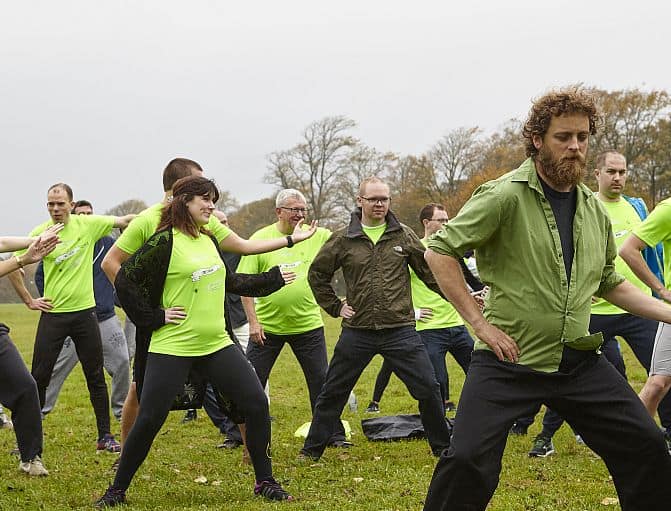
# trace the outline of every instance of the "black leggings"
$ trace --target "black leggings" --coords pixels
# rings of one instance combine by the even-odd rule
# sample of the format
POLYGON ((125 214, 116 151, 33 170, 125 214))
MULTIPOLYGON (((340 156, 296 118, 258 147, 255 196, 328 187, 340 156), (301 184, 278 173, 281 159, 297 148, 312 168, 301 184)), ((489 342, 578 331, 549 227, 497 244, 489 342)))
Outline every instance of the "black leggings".
POLYGON ((24 462, 32 460, 36 455, 42 456, 43 439, 40 406, 36 385, 19 353, 8 335, 9 330, 5 325, 0 323, 0 403, 11 410, 13 423, 21 458, 24 462))
POLYGON ((152 353, 148 354, 138 418, 131 430, 123 448, 119 466, 113 486, 126 491, 135 473, 147 455, 154 439, 167 417, 174 399, 182 387, 192 366, 205 378, 231 399, 246 418, 247 444, 257 481, 272 477, 272 467, 270 455, 270 426, 268 402, 254 369, 241 352, 234 344, 208 355, 196 357, 183 357, 152 353))

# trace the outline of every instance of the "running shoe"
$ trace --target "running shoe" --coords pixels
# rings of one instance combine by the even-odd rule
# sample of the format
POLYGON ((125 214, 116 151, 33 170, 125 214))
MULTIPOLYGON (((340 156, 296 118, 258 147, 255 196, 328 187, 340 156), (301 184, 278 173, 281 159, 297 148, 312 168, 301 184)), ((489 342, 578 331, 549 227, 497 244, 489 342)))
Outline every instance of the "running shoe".
POLYGON ((181 422, 184 424, 197 420, 197 410, 195 409, 190 409, 188 410, 187 410, 181 422))
POLYGON ((97 453, 107 452, 114 453, 121 453, 121 446, 115 439, 114 435, 110 434, 106 434, 103 438, 98 440, 97 445, 97 453))
POLYGON ((454 402, 450 401, 446 401, 445 404, 445 411, 448 412, 456 412, 457 408, 456 404, 454 402))
POLYGON ((40 456, 35 456, 33 459, 27 462, 20 462, 19 469, 30 476, 34 476, 38 477, 43 476, 47 476, 49 473, 44 466, 40 456))
POLYGON ((379 413, 380 411, 379 405, 378 403, 374 401, 370 401, 369 405, 368 406, 365 411, 367 413, 379 413))
POLYGON ((551 438, 548 438, 538 435, 534 440, 532 447, 528 453, 528 457, 545 457, 549 456, 555 452, 554 446, 551 438))
POLYGON ((236 449, 243 445, 242 442, 239 441, 235 439, 228 437, 226 437, 224 441, 216 446, 217 448, 231 450, 236 449))
POLYGON ((125 492, 124 490, 117 489, 111 486, 105 491, 105 493, 95 503, 94 507, 98 509, 109 507, 112 507, 126 503, 125 492))
POLYGON ((293 501, 294 497, 290 495, 287 491, 283 489, 279 483, 272 478, 255 483, 254 494, 256 495, 260 495, 270 500, 283 501, 293 501))
POLYGON ((6 414, 3 412, 4 413, 0 413, 0 429, 13 429, 13 425, 12 421, 8 418, 6 414))

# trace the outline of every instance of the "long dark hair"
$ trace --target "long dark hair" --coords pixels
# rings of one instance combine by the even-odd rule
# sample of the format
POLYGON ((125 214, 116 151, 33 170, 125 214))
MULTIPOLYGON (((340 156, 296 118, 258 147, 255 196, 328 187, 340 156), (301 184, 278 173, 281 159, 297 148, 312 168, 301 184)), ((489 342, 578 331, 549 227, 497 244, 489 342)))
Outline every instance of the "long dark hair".
POLYGON ((206 196, 210 198, 216 203, 219 198, 219 192, 214 182, 206 178, 199 176, 187 176, 176 181, 173 187, 173 193, 172 200, 163 208, 159 225, 156 230, 161 230, 170 227, 172 227, 194 238, 198 237, 199 233, 211 234, 205 229, 197 225, 189 213, 187 203, 192 200, 195 196, 206 196))

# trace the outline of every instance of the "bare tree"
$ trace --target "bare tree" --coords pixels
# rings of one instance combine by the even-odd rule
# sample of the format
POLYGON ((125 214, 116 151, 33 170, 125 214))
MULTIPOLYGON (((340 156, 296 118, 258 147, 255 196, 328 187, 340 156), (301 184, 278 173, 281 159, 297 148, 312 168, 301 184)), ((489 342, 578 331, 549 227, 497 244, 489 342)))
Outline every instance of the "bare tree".
POLYGON ((398 165, 399 157, 393 153, 382 153, 373 148, 359 143, 352 151, 347 161, 346 169, 338 176, 337 198, 332 217, 340 223, 347 223, 349 218, 348 213, 354 209, 359 190, 359 184, 368 177, 375 176, 386 179, 393 173, 392 169, 398 165))
POLYGON ((476 171, 479 158, 479 139, 480 129, 476 127, 467 128, 462 127, 451 131, 440 139, 428 152, 428 156, 432 163, 435 170, 434 191, 439 192, 441 196, 446 196, 454 192, 460 182, 470 177, 476 171))
POLYGON ((347 169, 351 155, 358 145, 359 141, 347 132, 357 126, 354 121, 342 116, 327 117, 312 123, 303 131, 301 141, 291 149, 272 153, 268 157, 268 170, 264 181, 282 188, 295 188, 304 193, 315 218, 320 219, 328 218, 336 208, 338 197, 339 178, 347 169))
POLYGON ((122 216, 129 214, 136 214, 142 211, 148 207, 146 203, 139 199, 129 199, 106 211, 105 214, 107 215, 122 216))
POLYGON ((232 213, 241 207, 238 201, 229 191, 219 189, 219 198, 215 205, 218 209, 224 212, 228 215, 232 213))

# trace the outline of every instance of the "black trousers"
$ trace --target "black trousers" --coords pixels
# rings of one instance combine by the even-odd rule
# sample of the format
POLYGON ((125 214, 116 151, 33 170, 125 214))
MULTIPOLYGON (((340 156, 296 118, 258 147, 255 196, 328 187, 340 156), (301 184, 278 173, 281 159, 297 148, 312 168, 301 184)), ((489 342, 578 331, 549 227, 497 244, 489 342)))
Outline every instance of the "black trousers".
POLYGON ((272 468, 270 454, 270 422, 266 396, 251 365, 237 346, 231 345, 208 355, 196 357, 182 357, 152 353, 148 354, 138 417, 125 442, 114 484, 116 488, 127 489, 134 475, 146 457, 155 438, 166 419, 176 395, 182 388, 192 366, 209 381, 233 401, 246 418, 248 448, 257 481, 272 477, 272 468))
MULTIPOLYGON (((627 343, 638 360, 649 374, 655 337, 657 330, 658 322, 627 313, 614 315, 591 315, 589 329, 590 333, 602 332, 604 337, 604 343, 601 350, 608 361, 626 378, 625 364, 616 337, 621 336, 627 343)), ((560 414, 549 408, 543 418, 543 435, 550 439, 562 425, 564 421, 560 414)), ((661 400, 658 409, 658 414, 662 425, 666 430, 671 430, 671 392, 661 400)), ((517 419, 517 423, 528 426, 534 422, 534 416, 517 419)))
POLYGON ((41 313, 37 330, 32 362, 32 375, 36 381, 41 408, 44 407, 46 390, 51 378, 53 369, 66 337, 71 336, 85 376, 92 406, 95 414, 99 439, 110 433, 110 406, 108 392, 103 370, 103 360, 102 343, 95 308, 91 308, 82 311, 63 313, 41 313))
POLYGON ((671 461, 662 433, 648 414, 638 397, 625 380, 605 358, 595 353, 565 349, 559 373, 542 373, 520 365, 499 361, 492 352, 481 350, 475 351, 466 377, 454 426, 451 446, 441 457, 435 469, 424 507, 425 511, 473 511, 485 509, 498 484, 501 462, 509 430, 516 418, 530 415, 542 403, 558 411, 582 437, 587 445, 604 460, 613 478, 623 511, 666 511, 671 501, 671 461))
MULTIPOLYGON (((315 404, 325 380, 328 367, 327 354, 323 326, 300 334, 281 335, 265 332, 266 339, 263 346, 250 340, 247 349, 247 357, 255 369, 262 387, 266 385, 272 368, 285 344, 289 345, 301 367, 308 387, 311 409, 314 415, 315 404)), ((339 421, 329 442, 344 440, 346 436, 342 425, 339 421)))
POLYGON ((5 325, 0 323, 0 403, 12 411, 12 418, 21 460, 25 462, 32 460, 36 455, 42 456, 43 438, 41 412, 36 384, 29 372, 18 351, 8 336, 9 328, 5 325))
POLYGON ((359 377, 374 355, 379 354, 390 364, 393 371, 404 382, 413 398, 418 400, 420 414, 430 446, 434 454, 438 454, 450 444, 450 432, 444 417, 443 405, 438 384, 425 347, 413 326, 404 327, 376 330, 343 328, 328 369, 326 380, 317 401, 310 430, 304 444, 302 452, 313 457, 321 456, 336 425, 340 423, 339 418, 351 391, 359 377))
MULTIPOLYGON (((465 373, 467 372, 474 343, 465 326, 456 326, 447 328, 419 330, 418 333, 427 350, 437 380, 440 386, 440 390, 443 401, 449 401, 449 378, 445 358, 447 353, 450 352, 465 373)), ((388 384, 392 373, 389 363, 385 361, 382 365, 375 382, 372 400, 379 403, 388 384)))

